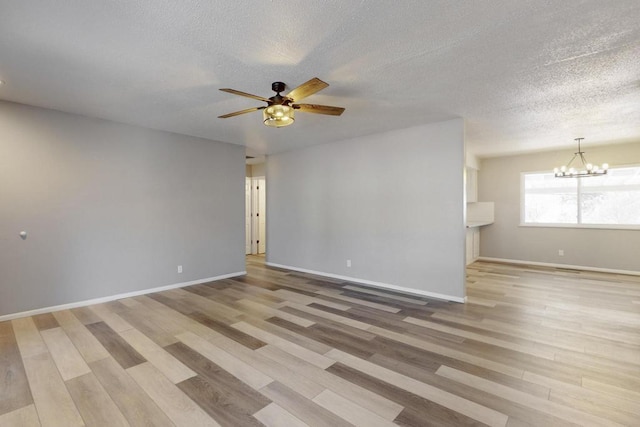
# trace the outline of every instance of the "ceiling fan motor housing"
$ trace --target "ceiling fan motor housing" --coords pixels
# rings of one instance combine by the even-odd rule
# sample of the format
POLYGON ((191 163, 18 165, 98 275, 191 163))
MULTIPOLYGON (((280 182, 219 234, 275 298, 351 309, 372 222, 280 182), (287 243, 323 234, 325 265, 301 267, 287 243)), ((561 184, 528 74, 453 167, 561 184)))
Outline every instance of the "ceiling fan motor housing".
POLYGON ((284 83, 282 82, 273 82, 272 85, 272 90, 277 93, 279 94, 280 92, 284 91, 286 87, 284 83))

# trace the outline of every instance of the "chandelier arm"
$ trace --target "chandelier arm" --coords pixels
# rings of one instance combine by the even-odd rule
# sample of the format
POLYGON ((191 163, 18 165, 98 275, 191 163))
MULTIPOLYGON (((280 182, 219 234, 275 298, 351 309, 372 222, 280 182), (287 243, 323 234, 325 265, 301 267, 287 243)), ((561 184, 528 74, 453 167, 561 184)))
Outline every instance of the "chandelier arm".
POLYGON ((568 164, 567 162, 566 169, 568 170, 570 166, 576 158, 577 157, 579 153, 574 153, 574 156, 572 158, 568 164))
POLYGON ((586 165, 589 163, 586 160, 585 156, 584 156, 583 152, 580 152, 580 157, 584 167, 586 168, 586 165))

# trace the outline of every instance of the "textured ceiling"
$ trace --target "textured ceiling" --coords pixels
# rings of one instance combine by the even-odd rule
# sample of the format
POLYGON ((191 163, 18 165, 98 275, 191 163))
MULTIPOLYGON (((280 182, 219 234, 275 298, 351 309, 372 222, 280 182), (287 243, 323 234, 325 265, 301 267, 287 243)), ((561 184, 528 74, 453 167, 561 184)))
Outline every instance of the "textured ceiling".
POLYGON ((640 141, 640 0, 584 1, 432 1, 420 0, 392 1, 140 0, 86 1, 0 0, 0 80, 0 99, 244 145, 253 153, 266 154, 457 117, 466 118, 468 149, 481 156, 572 146, 573 137, 584 136, 586 144, 640 141), (331 85, 304 102, 347 107, 342 117, 298 113, 294 125, 279 130, 262 125, 260 112, 219 120, 218 115, 264 104, 222 92, 218 88, 229 87, 269 98, 273 81, 280 80, 292 88, 316 75, 331 85))

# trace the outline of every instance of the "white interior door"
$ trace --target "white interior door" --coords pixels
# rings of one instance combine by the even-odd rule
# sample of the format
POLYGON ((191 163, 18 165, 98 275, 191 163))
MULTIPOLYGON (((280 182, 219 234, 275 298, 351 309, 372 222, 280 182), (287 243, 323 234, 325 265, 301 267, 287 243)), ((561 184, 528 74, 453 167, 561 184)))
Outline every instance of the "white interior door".
POLYGON ((251 222, 252 214, 252 197, 251 178, 246 178, 245 187, 245 233, 246 243, 245 254, 251 254, 252 252, 251 241, 252 243, 252 220, 251 222))
POLYGON ((252 232, 251 247, 251 254, 258 254, 259 227, 258 218, 258 210, 259 205, 258 200, 258 187, 259 183, 257 178, 252 178, 251 189, 251 204, 252 208, 251 227, 252 232))
POLYGON ((265 253, 266 249, 266 182, 264 177, 258 179, 258 253, 265 253))
POLYGON ((265 177, 255 177, 251 178, 246 178, 246 239, 246 254, 260 254, 265 253, 266 249, 266 184, 265 177))

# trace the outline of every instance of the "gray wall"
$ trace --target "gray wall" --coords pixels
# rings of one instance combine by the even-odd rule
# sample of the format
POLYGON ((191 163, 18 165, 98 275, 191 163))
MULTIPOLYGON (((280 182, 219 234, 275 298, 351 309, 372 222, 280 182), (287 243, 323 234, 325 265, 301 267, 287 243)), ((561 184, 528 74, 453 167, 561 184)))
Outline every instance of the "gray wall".
POLYGON ((464 186, 463 182, 464 158, 464 123, 460 119, 322 145, 271 156, 267 160, 267 262, 457 297, 464 298, 464 186), (346 268, 346 259, 352 259, 352 268, 346 268))
POLYGON ((6 102, 0 102, 0 315, 90 299, 244 271, 244 147, 140 128, 6 102), (30 233, 24 242, 18 236, 23 229, 30 233), (184 272, 177 275, 177 265, 183 265, 184 272))
MULTIPOLYGON (((569 161, 575 150, 565 150, 495 158, 482 159, 479 174, 479 201, 495 201, 495 223, 481 229, 481 245, 480 256, 485 257, 551 263, 620 270, 640 271, 640 230, 619 230, 537 227, 520 227, 520 172, 548 171, 569 161), (564 249, 564 256, 558 256, 558 249, 564 249)), ((611 165, 640 164, 640 143, 593 147, 584 147, 587 160, 599 164, 607 162, 611 165)))

